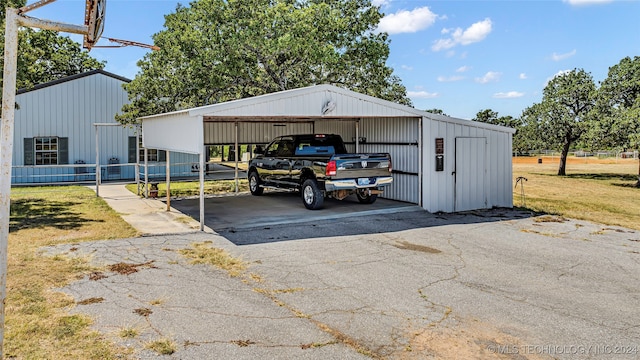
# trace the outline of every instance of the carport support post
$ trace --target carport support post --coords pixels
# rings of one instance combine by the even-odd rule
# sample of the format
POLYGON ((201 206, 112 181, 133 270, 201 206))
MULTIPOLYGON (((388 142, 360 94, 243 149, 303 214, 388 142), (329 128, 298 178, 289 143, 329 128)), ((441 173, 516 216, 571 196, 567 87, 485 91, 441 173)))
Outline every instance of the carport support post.
POLYGON ((239 150, 238 139, 238 122, 235 122, 235 145, 234 143, 235 149, 234 153, 235 155, 235 191, 236 195, 238 194, 239 190, 239 182, 238 175, 239 177, 238 170, 238 154, 239 150))
POLYGON ((170 194, 170 151, 166 151, 166 204, 167 206, 166 211, 170 211, 170 199, 171 201, 170 194))
POLYGON ((359 153, 359 120, 356 120, 355 123, 355 153, 359 153))
POLYGON ((100 159, 99 148, 100 150, 99 141, 99 134, 98 125, 94 123, 95 131, 96 155, 96 169, 95 167, 96 175, 96 196, 99 197, 99 188, 101 181, 101 171, 99 159, 100 159))
POLYGON ((204 175, 205 157, 204 150, 205 152, 204 146, 199 155, 199 199, 200 221, 200 231, 204 231, 204 213, 205 215, 204 206, 204 175))
POLYGON ((149 194, 148 183, 148 151, 146 147, 144 149, 144 166, 145 172, 144 177, 145 191, 145 195, 144 193, 145 198, 148 198, 149 194))
POLYGON ((139 157, 140 145, 139 137, 140 135, 142 130, 141 125, 137 125, 137 130, 135 131, 136 139, 136 147, 135 160, 136 158, 135 167, 135 178, 137 190, 137 195, 140 196, 140 173, 139 175, 140 167, 139 157))

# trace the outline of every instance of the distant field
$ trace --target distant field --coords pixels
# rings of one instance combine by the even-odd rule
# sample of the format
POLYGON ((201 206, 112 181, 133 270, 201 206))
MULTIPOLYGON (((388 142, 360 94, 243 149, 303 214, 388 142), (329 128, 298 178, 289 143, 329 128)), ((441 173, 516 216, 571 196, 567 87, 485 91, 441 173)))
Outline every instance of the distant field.
MULTIPOLYGON (((528 179, 524 184, 526 207, 533 210, 563 215, 567 217, 588 220, 605 224, 622 226, 640 230, 640 189, 632 187, 637 180, 638 168, 638 160, 609 158, 601 159, 594 157, 570 157, 567 162, 567 176, 557 176, 559 157, 541 157, 542 163, 538 165, 538 157, 513 157, 514 186, 517 177, 522 176, 528 179)), ((521 198, 521 188, 519 183, 514 190, 514 206, 520 207, 524 205, 521 198)))

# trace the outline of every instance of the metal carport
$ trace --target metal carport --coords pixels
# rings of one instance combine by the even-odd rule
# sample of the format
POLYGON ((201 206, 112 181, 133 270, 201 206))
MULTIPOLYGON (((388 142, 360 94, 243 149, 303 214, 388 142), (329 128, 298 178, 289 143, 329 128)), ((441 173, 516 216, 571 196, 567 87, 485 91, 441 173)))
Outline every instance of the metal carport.
POLYGON ((386 152, 392 155, 394 183, 384 194, 385 198, 413 203, 431 212, 443 211, 448 212, 483 208, 512 206, 512 190, 511 145, 514 129, 428 113, 409 107, 330 85, 318 85, 141 118, 144 147, 199 155, 200 201, 200 224, 204 229, 204 192, 205 146, 216 144, 242 144, 264 144, 281 135, 307 133, 339 133, 347 143, 347 150, 354 152, 386 152))
POLYGON ((384 193, 385 198, 420 204, 420 176, 422 172, 420 127, 423 113, 415 109, 330 85, 318 85, 249 98, 141 118, 143 142, 143 147, 199 155, 200 201, 201 230, 204 228, 204 188, 205 146, 216 144, 264 144, 281 135, 307 133, 338 133, 344 138, 349 151, 364 152, 389 152, 394 160, 394 185, 384 193))

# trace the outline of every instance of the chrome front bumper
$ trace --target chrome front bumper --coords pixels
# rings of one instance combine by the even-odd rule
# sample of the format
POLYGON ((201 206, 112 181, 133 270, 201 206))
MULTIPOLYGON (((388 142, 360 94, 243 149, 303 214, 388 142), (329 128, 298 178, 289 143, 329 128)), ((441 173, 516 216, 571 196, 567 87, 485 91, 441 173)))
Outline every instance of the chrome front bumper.
POLYGON ((393 179, 390 175, 389 177, 376 177, 374 183, 370 183, 362 185, 358 185, 358 179, 345 179, 329 180, 325 180, 325 190, 327 191, 348 190, 352 190, 364 188, 374 188, 386 186, 390 185, 393 181, 393 179))

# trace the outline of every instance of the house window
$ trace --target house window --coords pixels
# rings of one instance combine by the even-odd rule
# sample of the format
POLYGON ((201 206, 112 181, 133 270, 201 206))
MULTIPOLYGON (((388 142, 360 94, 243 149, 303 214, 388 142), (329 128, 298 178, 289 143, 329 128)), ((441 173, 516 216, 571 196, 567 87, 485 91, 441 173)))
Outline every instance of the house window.
POLYGON ((68 138, 60 137, 36 137, 32 138, 24 138, 24 165, 53 165, 68 164, 68 138))
POLYGON ((40 138, 34 138, 35 148, 35 165, 54 165, 58 164, 58 137, 42 137, 40 138))
MULTIPOLYGON (((144 150, 141 136, 134 136, 129 138, 129 163, 135 163, 136 161, 135 155, 136 151, 136 141, 138 146, 139 151, 137 159, 138 162, 143 163, 144 161, 144 150)), ((147 149, 147 158, 148 162, 161 162, 166 161, 166 152, 161 150, 153 149, 147 149)))

